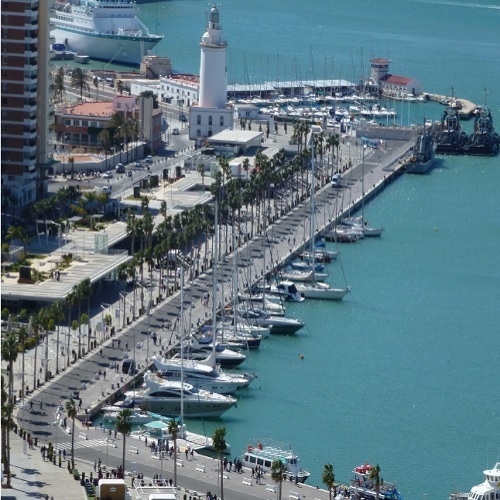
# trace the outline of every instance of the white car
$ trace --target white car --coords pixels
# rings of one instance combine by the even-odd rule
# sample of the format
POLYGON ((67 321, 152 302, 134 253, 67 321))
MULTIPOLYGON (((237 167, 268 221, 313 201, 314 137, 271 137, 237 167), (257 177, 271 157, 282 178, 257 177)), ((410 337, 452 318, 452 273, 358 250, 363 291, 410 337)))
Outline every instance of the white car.
POLYGON ((179 135, 179 130, 176 126, 176 128, 173 128, 172 133, 174 135, 179 135))
POLYGON ((110 179, 113 178, 113 174, 111 172, 107 172, 103 174, 102 178, 106 179, 110 179))

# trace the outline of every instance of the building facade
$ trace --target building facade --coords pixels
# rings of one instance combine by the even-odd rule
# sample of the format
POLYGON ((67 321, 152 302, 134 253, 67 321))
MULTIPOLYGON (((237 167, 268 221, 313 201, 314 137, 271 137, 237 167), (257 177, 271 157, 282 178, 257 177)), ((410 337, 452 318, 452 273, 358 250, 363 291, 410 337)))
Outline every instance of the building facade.
MULTIPOLYGON (((145 142, 155 148, 161 146, 162 118, 162 109, 153 109, 153 99, 117 95, 110 102, 86 102, 67 107, 57 112, 55 125, 57 153, 101 153, 105 145, 100 137, 101 132, 105 130, 114 114, 119 113, 123 115, 123 120, 126 121, 130 118, 137 120, 137 137, 139 141, 145 142)), ((117 144, 111 146, 119 149, 125 146, 125 134, 118 132, 122 140, 117 144)), ((131 142, 134 137, 126 137, 127 142, 131 142)))
POLYGON ((50 128, 54 116, 51 66, 50 61, 50 50, 49 13, 52 1, 47 0, 1 0, 1 25, 2 34, 1 47, 2 117, 1 162, 2 197, 8 197, 10 203, 23 207, 43 197, 46 191, 46 171, 50 163, 50 128))

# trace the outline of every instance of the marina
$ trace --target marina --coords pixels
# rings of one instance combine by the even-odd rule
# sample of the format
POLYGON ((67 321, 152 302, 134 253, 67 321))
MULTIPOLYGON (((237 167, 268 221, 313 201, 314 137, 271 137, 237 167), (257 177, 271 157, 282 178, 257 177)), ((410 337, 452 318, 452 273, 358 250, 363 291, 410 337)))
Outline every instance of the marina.
MULTIPOLYGON (((199 447, 187 442, 179 442, 179 495, 197 498, 218 490, 223 476, 226 498, 276 498, 278 489, 268 473, 259 484, 249 468, 240 473, 230 469, 221 475, 216 462, 199 454, 214 430, 225 427, 233 461, 244 456, 249 444, 268 443, 268 436, 291 444, 310 474, 306 484, 284 481, 283 498, 330 498, 321 479, 324 465, 332 462, 339 491, 369 498, 447 498, 450 491, 465 490, 478 482, 481 465, 498 461, 498 403, 487 391, 497 372, 496 331, 497 258, 496 192, 499 180, 496 159, 487 158, 498 150, 492 118, 500 112, 496 95, 486 107, 479 107, 469 124, 459 110, 460 128, 446 115, 444 131, 458 130, 459 143, 442 138, 438 155, 416 125, 404 142, 380 140, 379 147, 362 148, 361 137, 341 132, 340 175, 326 182, 314 198, 317 211, 306 201, 288 212, 276 210, 266 236, 248 242, 248 258, 238 258, 236 273, 229 254, 221 269, 218 291, 213 290, 210 274, 198 276, 186 283, 186 332, 210 322, 210 313, 203 301, 207 290, 229 316, 235 292, 231 283, 235 274, 242 296, 249 294, 248 282, 260 285, 262 305, 269 290, 294 298, 285 304, 286 316, 302 324, 293 334, 272 335, 273 324, 265 327, 268 335, 256 349, 248 350, 236 373, 253 376, 252 383, 233 394, 238 403, 221 417, 185 419, 188 429, 201 437, 199 447), (340 254, 317 273, 328 273, 323 282, 332 287, 347 286, 350 290, 341 302, 304 299, 294 282, 263 282, 278 269, 287 269, 301 253, 307 265, 325 257, 325 251, 340 254), (396 478, 399 484, 380 489, 365 466, 379 463, 383 477, 396 478), (313 231, 328 240, 319 253, 309 240, 311 213, 317 224, 313 231), (362 210, 368 226, 385 231, 372 240, 356 220, 362 210), (445 478, 438 472, 445 462, 451 471, 445 478), (405 176, 412 169, 421 176, 405 176), (340 245, 340 237, 352 244, 340 245), (194 459, 187 452, 196 449, 194 459)), ((344 55, 368 39, 380 54, 386 50, 377 41, 384 31, 395 33, 390 51, 408 47, 406 64, 444 95, 451 81, 460 85, 459 94, 475 100, 479 78, 489 86, 497 72, 492 63, 499 44, 482 38, 496 18, 496 7, 455 5, 453 10, 438 3, 412 10, 418 32, 399 16, 395 4, 370 11, 369 24, 357 31, 354 42, 342 12, 337 12, 329 26, 323 26, 328 8, 306 14, 317 38, 333 40, 325 35, 333 28, 344 55), (455 12, 470 13, 468 30, 444 30, 442 25, 458 21, 455 12), (448 64, 450 42, 466 67, 448 64), (425 9, 425 23, 418 22, 425 9)), ((67 386, 79 390, 83 403, 78 418, 84 421, 127 393, 133 398, 134 373, 115 373, 108 361, 122 363, 124 351, 111 342, 119 336, 135 348, 126 350, 143 376, 152 353, 163 355, 177 339, 175 329, 162 327, 178 318, 185 301, 177 293, 166 301, 149 292, 155 304, 147 320, 133 318, 127 328, 114 318, 115 336, 104 343, 104 353, 92 352, 77 362, 75 373, 55 378, 44 391, 36 390, 32 399, 42 398, 46 408, 68 394, 67 386), (158 346, 148 337, 151 328, 163 337, 158 346)), ((144 475, 144 496, 153 493, 155 476, 173 477, 174 458, 150 450, 150 433, 127 438, 126 456, 127 470, 144 475)), ((97 456, 109 472, 121 462, 121 435, 113 443, 99 427, 86 429, 77 422, 77 460, 88 472, 97 456)), ((400 101, 397 114, 370 126, 389 130, 388 122, 427 123, 431 104, 400 101)), ((324 104, 315 101, 303 118, 340 131, 343 116, 336 122, 337 104, 321 111, 324 104)), ((321 48, 298 42, 297 53, 308 65, 311 81, 317 80, 321 48)), ((173 48, 191 28, 177 36, 165 4, 144 4, 146 13, 161 12, 162 31, 171 33, 173 48)), ((47 432, 26 405, 19 410, 19 423, 34 433, 47 432)), ((497 466, 484 471, 486 482, 471 492, 472 498, 484 500, 494 483, 497 466)), ((256 50, 241 35, 228 62, 229 69, 244 60, 239 43, 248 48, 247 58, 256 50)), ((57 425, 49 430, 60 448, 68 450, 71 437, 66 426, 57 425)), ((357 82, 355 63, 335 60, 335 72, 357 82)), ((264 35, 274 6, 264 6, 267 15, 253 20, 263 33, 253 33, 253 39, 264 35)), ((364 127, 378 108, 362 103, 357 124, 364 127)), ((272 48, 262 48, 263 58, 284 49, 278 33, 272 48)), ((291 27, 299 5, 294 5, 279 17, 291 27)), ((257 79, 256 63, 243 77, 257 79)), ((185 13, 193 20, 191 1, 184 4, 185 13)), ((284 71, 282 58, 276 70, 285 81, 284 71)), ((296 105, 284 102, 275 106, 282 110, 296 105)), ((280 117, 278 136, 285 134, 280 117)), ((251 21, 253 9, 246 8, 245 13, 251 21)), ((237 37, 228 31, 230 44, 237 37)), ((471 498, 466 493, 451 498, 471 498)))

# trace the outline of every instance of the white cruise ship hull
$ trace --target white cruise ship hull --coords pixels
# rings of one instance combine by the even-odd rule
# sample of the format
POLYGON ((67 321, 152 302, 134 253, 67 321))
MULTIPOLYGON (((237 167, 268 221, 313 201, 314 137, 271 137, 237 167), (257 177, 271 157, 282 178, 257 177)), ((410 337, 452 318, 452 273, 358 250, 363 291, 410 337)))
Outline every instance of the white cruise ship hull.
POLYGON ((50 33, 55 37, 55 42, 66 45, 66 50, 81 53, 89 56, 93 59, 103 60, 118 63, 139 65, 143 58, 161 39, 161 37, 151 36, 132 36, 92 33, 85 33, 75 30, 58 27, 50 33))

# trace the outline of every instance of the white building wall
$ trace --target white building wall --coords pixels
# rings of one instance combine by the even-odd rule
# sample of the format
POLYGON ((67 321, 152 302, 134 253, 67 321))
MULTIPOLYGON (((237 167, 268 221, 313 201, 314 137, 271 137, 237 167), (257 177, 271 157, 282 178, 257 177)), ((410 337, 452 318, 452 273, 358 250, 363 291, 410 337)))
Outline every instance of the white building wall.
POLYGON ((221 48, 222 47, 205 46, 202 42, 201 47, 199 106, 203 107, 223 108, 227 101, 227 80, 225 62, 225 47, 221 48))
POLYGON ((210 137, 223 130, 225 130, 233 127, 233 110, 230 108, 223 108, 219 109, 215 108, 203 108, 196 106, 190 108, 189 119, 189 139, 194 140, 204 137, 210 137))

